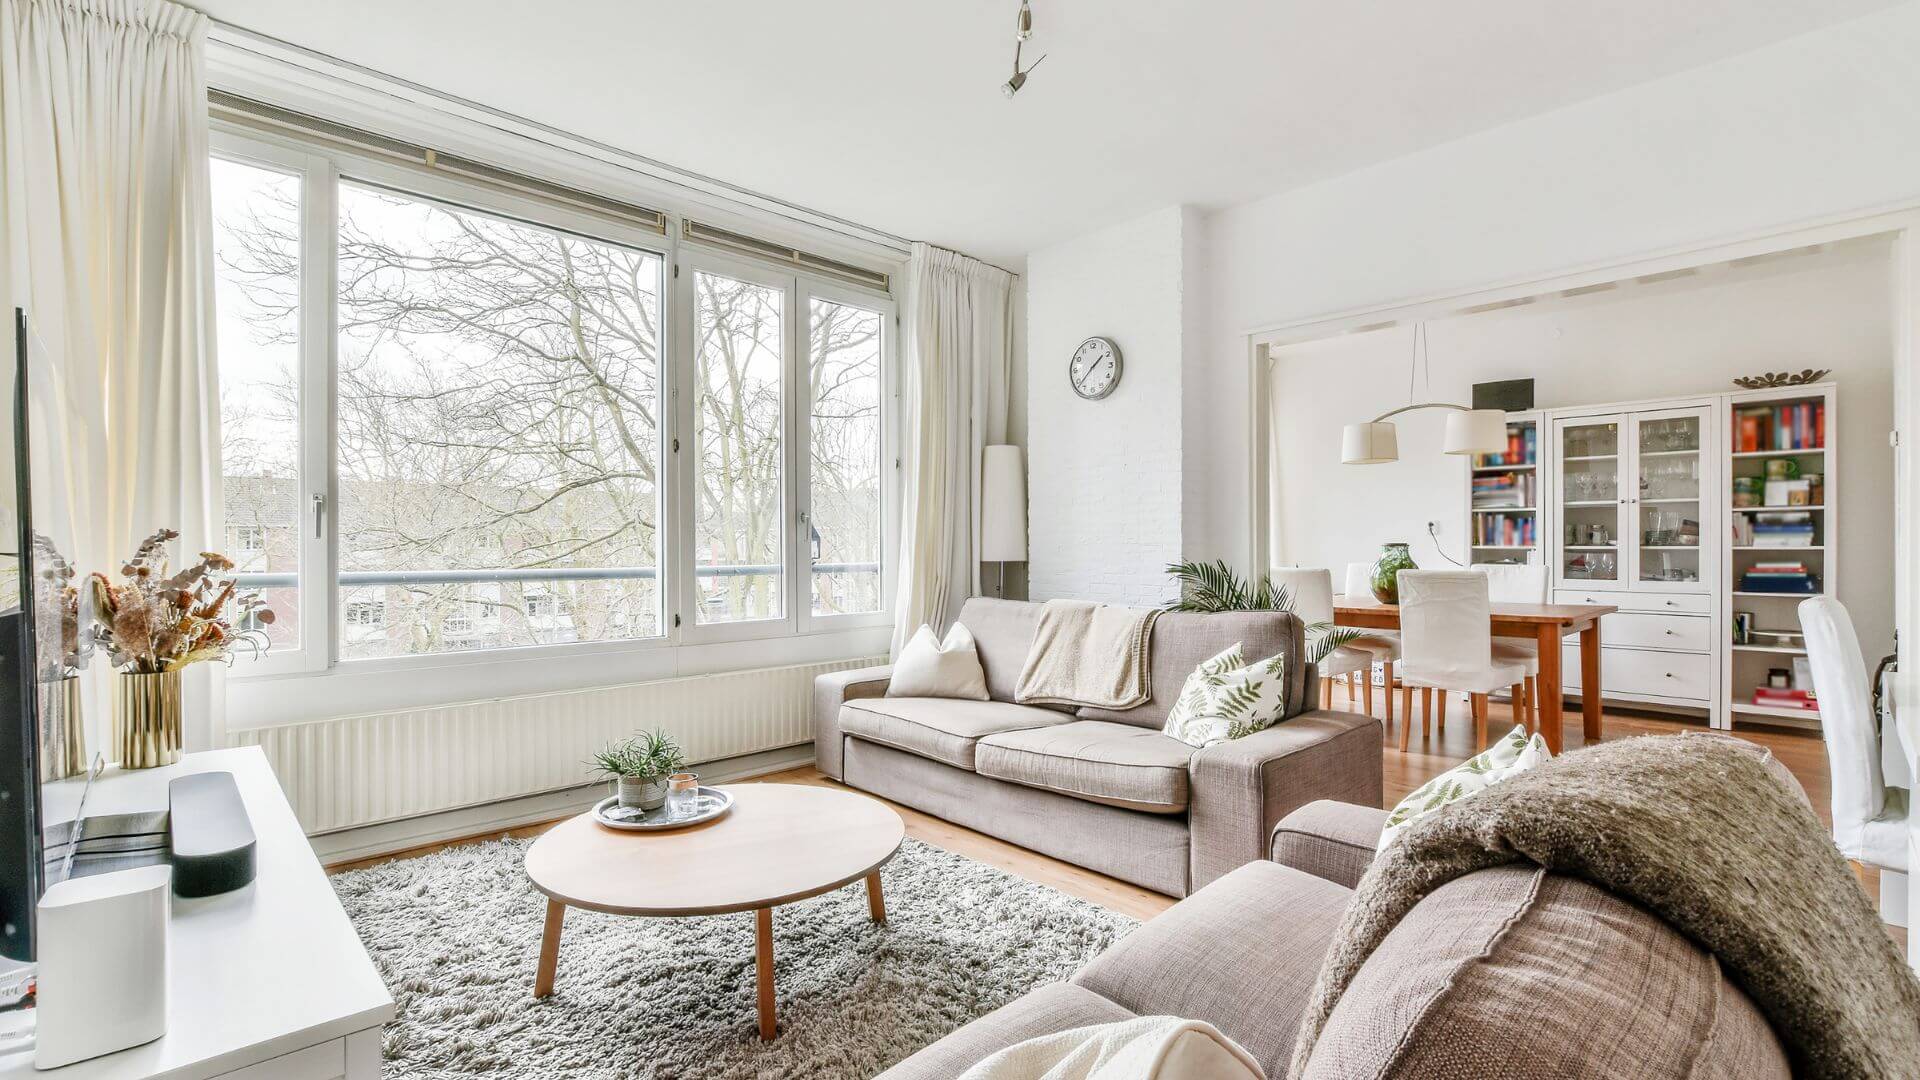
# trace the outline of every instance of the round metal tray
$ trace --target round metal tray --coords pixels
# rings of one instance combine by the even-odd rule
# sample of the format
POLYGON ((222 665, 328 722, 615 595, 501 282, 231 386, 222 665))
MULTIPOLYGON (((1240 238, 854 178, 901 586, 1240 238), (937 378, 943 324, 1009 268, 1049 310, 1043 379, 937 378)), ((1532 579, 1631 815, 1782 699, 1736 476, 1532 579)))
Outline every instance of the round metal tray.
POLYGON ((713 820, 727 813, 733 804, 733 795, 721 789, 702 785, 697 789, 702 801, 699 812, 688 818, 673 820, 668 818, 666 806, 643 812, 636 812, 633 817, 608 816, 609 811, 619 812, 617 795, 609 796, 595 805, 592 814, 601 825, 617 830, 646 832, 673 830, 713 820))

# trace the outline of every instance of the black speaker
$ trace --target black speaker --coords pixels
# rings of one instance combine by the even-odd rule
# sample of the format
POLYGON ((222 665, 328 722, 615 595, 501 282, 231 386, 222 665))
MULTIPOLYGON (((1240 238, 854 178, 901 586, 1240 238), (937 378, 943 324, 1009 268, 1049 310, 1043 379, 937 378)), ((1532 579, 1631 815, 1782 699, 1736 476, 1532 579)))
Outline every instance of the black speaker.
POLYGON ((1509 412, 1531 410, 1534 406, 1534 379, 1527 378, 1474 384, 1472 390, 1472 407, 1477 410, 1492 409, 1509 412))

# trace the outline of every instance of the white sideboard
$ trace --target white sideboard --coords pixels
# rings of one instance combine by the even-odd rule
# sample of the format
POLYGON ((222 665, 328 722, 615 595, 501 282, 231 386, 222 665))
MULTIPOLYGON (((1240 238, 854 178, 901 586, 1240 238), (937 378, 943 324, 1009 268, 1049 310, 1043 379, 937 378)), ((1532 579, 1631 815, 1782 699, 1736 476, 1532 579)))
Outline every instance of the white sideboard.
MULTIPOLYGON (((381 1066, 380 1028, 395 1015, 394 1003, 339 903, 261 749, 245 747, 187 755, 179 764, 161 769, 105 772, 96 782, 87 804, 88 816, 165 808, 169 780, 187 773, 224 771, 233 773, 257 838, 257 878, 247 888, 200 900, 173 898, 169 936, 168 1033, 153 1042, 46 1072, 33 1069, 31 1049, 0 1056, 0 1080, 148 1080, 152 1078, 255 1080, 376 1080, 381 1066)), ((48 785, 45 812, 48 821, 71 820, 80 792, 78 781, 48 785)))

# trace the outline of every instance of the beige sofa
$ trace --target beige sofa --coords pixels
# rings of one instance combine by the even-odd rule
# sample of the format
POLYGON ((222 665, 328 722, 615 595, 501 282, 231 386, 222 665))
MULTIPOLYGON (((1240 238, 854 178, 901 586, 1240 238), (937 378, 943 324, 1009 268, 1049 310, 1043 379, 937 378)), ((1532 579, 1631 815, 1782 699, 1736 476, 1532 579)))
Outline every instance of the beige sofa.
MULTIPOLYGON (((1526 864, 1487 869, 1453 880, 1419 902, 1384 939, 1335 1006, 1301 1080, 1497 1077, 1507 1080, 1786 1080, 1791 1070, 1779 1041, 1754 1003, 1722 974, 1717 961, 1652 914, 1592 884, 1526 864)), ((947 1080, 998 1049, 1039 1035, 1144 1015, 1171 1015, 1209 1021, 1259 1059, 1270 1077, 1283 1077, 1312 988, 1355 885, 1370 864, 1385 811, 1322 801, 1284 818, 1272 835, 1272 861, 1247 864, 1180 902, 1095 958, 1065 983, 1044 986, 966 1026, 881 1074, 881 1080, 947 1080)))
POLYGON ((975 638, 992 701, 887 697, 888 668, 870 668, 824 675, 816 681, 815 750, 819 770, 849 785, 1040 852, 1177 897, 1264 855, 1274 823, 1293 809, 1321 798, 1378 806, 1382 796, 1381 725, 1365 714, 1313 710, 1315 681, 1300 620, 1286 612, 1162 613, 1151 638, 1152 700, 1127 712, 1016 705, 1013 694, 1038 622, 1040 604, 979 598, 967 601, 959 617, 975 638), (1167 712, 1195 665, 1237 641, 1251 660, 1285 652, 1290 658, 1287 719, 1253 735, 1198 750, 1161 733, 1167 712))

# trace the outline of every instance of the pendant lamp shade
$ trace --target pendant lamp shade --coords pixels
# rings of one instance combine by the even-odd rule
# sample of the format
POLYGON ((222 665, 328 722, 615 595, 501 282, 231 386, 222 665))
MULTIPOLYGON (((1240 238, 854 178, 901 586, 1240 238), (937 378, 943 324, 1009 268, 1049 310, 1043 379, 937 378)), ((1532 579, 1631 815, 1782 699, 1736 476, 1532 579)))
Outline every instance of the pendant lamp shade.
POLYGON ((1448 412, 1443 439, 1443 452, 1452 455, 1487 454, 1502 452, 1508 448, 1508 441, 1505 414, 1500 410, 1477 409, 1473 410, 1448 412))
POLYGON ((981 487, 981 541, 980 560, 984 562, 1024 562, 1027 558, 1027 503, 1025 474, 1021 447, 1014 445, 988 445, 983 448, 981 487))
POLYGON ((1372 464, 1393 462, 1398 459, 1396 426, 1391 422, 1376 421, 1347 425, 1343 428, 1342 445, 1342 464, 1372 464))

